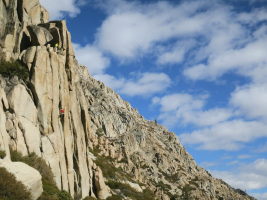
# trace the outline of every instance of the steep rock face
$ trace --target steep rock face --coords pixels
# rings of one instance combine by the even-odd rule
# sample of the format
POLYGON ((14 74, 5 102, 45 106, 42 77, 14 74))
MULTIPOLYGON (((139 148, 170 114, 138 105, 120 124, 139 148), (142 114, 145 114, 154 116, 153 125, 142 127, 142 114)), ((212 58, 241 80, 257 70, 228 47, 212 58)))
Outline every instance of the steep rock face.
POLYGON ((0 3, 0 58, 7 60, 12 58, 17 59, 21 51, 21 50, 25 49, 30 46, 29 41, 30 40, 29 35, 28 26, 42 23, 46 23, 48 20, 48 14, 46 10, 40 5, 38 0, 1 0, 0 3))
POLYGON ((111 160, 110 164, 129 176, 129 180, 119 180, 140 192, 146 188, 150 188, 158 199, 178 199, 185 195, 190 199, 227 199, 243 200, 251 198, 238 192, 223 182, 214 178, 202 168, 198 167, 191 156, 187 153, 174 134, 154 122, 145 120, 130 104, 124 101, 113 91, 91 77, 85 67, 79 66, 75 58, 71 42, 71 37, 64 21, 54 21, 48 22, 48 14, 37 0, 0 0, 0 58, 5 60, 19 59, 29 72, 29 78, 26 82, 15 77, 0 77, 0 149, 5 151, 9 160, 10 156, 10 149, 18 151, 25 155, 34 152, 45 160, 51 168, 58 188, 68 191, 78 199, 89 196, 105 199, 112 194, 119 194, 118 190, 111 190, 106 184, 108 178, 102 171, 98 158, 103 157, 111 160))
POLYGON ((89 114, 91 117, 91 131, 98 133, 101 128, 102 133, 98 137, 97 143, 93 144, 100 149, 100 154, 114 158, 114 164, 117 168, 121 168, 138 182, 146 184, 156 192, 156 196, 160 199, 178 199, 182 198, 210 200, 213 199, 233 199, 237 200, 254 199, 239 193, 221 180, 215 179, 205 170, 197 166, 192 157, 187 153, 174 134, 170 132, 165 128, 153 121, 147 121, 134 109, 128 103, 124 101, 113 91, 100 82, 87 75, 85 67, 79 67, 79 71, 81 78, 81 85, 83 86, 89 106, 89 114))
POLYGON ((92 138, 89 128, 90 119, 87 111, 88 105, 84 96, 82 89, 79 84, 79 77, 74 69, 79 67, 74 57, 70 35, 67 30, 65 21, 47 22, 46 17, 48 15, 40 5, 38 1, 25 1, 10 0, 9 2, 1 0, 0 4, 2 12, 0 14, 2 19, 6 19, 0 28, 1 36, 1 58, 7 60, 19 58, 29 70, 30 74, 30 79, 26 82, 19 80, 13 81, 7 78, 1 77, 0 100, 1 98, 0 115, 1 127, 0 148, 6 151, 9 158, 9 147, 20 152, 24 155, 34 152, 45 159, 51 168, 55 176, 55 180, 58 187, 78 196, 97 196, 98 188, 94 188, 94 174, 97 173, 99 177, 97 181, 102 184, 100 193, 105 197, 109 196, 109 190, 103 189, 103 180, 100 170, 94 170, 93 162, 87 155, 92 144, 88 138, 92 138), (64 109, 64 114, 60 114, 60 109, 64 109), (10 35, 10 41, 5 42, 10 35), (21 45, 24 41, 27 46, 21 45), (23 35, 28 39, 24 40, 23 35), (56 48, 54 44, 58 44, 56 48))

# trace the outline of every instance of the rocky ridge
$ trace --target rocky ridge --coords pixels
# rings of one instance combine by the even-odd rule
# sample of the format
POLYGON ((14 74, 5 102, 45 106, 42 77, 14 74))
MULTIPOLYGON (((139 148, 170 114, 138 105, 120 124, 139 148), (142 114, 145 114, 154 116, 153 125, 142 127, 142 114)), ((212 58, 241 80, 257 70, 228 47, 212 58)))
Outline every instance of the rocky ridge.
POLYGON ((113 187, 114 183, 127 185, 140 194, 148 189, 155 195, 155 199, 170 200, 168 199, 239 200, 254 199, 241 191, 232 188, 222 181, 214 178, 205 170, 197 166, 192 157, 188 154, 175 135, 160 125, 152 121, 147 121, 115 92, 90 76, 86 67, 80 66, 75 58, 70 36, 65 21, 48 21, 48 12, 40 5, 38 0, 0 0, 0 59, 5 60, 19 60, 29 73, 28 80, 23 80, 15 76, 11 77, 0 76, 0 149, 6 152, 5 162, 10 160, 10 149, 21 152, 24 156, 33 152, 44 159, 51 168, 58 188, 67 191, 78 200, 88 196, 105 199, 113 195, 117 195, 125 199, 135 199, 123 194, 120 189, 113 187), (107 171, 108 167, 111 167, 111 171, 107 171))

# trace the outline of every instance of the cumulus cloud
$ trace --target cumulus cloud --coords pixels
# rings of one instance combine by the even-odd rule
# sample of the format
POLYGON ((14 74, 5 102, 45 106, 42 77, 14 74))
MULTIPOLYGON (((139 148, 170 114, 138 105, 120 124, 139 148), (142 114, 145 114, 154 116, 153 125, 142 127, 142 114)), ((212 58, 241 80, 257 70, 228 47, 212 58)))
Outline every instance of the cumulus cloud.
POLYGON ((239 188, 243 190, 247 190, 260 189, 267 187, 267 181, 266 183, 267 175, 267 160, 265 159, 258 159, 253 162, 245 165, 242 165, 237 169, 231 172, 229 171, 211 171, 211 172, 215 177, 220 178, 224 180, 232 186, 236 188, 239 188))
POLYGON ((163 54, 159 56, 158 61, 159 64, 166 64, 171 63, 169 64, 175 63, 179 63, 183 61, 184 59, 185 53, 186 53, 185 49, 175 48, 177 49, 174 49, 168 52, 164 52, 163 54))
POLYGON ((207 99, 207 95, 202 96, 192 95, 184 93, 179 93, 168 95, 161 97, 154 97, 152 100, 153 104, 160 106, 160 113, 158 117, 164 124, 170 127, 177 126, 177 124, 187 127, 193 124, 199 127, 194 129, 194 131, 181 134, 180 138, 184 144, 197 145, 199 149, 212 150, 239 150, 246 144, 257 139, 267 137, 267 127, 266 123, 267 113, 266 107, 267 91, 266 87, 263 85, 255 85, 251 84, 236 89, 232 94, 229 101, 229 106, 226 108, 221 108, 215 107, 207 109, 205 107, 207 99))
MULTIPOLYGON (((167 2, 159 2, 146 5, 132 4, 125 6, 124 1, 112 1, 108 5, 114 9, 114 10, 101 26, 97 35, 98 44, 102 49, 107 51, 120 58, 131 58, 135 57, 141 53, 144 53, 152 50, 155 45, 165 41, 185 35, 195 34, 204 30, 208 15, 201 14, 193 15, 196 11, 208 5, 205 1, 189 2, 184 3, 178 6, 175 6, 167 2)), ((173 57, 168 59, 174 60, 173 56, 169 55, 167 57, 173 57)))
POLYGON ((126 82, 124 86, 120 89, 120 92, 129 96, 141 95, 145 96, 154 94, 163 91, 169 87, 171 83, 169 76, 164 73, 144 73, 136 80, 131 80, 126 82))
POLYGON ((161 98, 157 97, 153 98, 152 102, 156 105, 159 105, 161 113, 159 116, 159 120, 162 120, 165 125, 172 126, 178 123, 187 124, 185 125, 192 124, 199 126, 206 126, 213 125, 226 120, 232 115, 231 111, 227 109, 221 108, 204 109, 205 101, 207 96, 193 96, 189 94, 181 94, 179 93, 175 94, 167 95, 161 98))
POLYGON ((266 9, 258 9, 260 8, 256 9, 251 12, 245 12, 240 14, 237 19, 242 23, 245 23, 250 25, 253 24, 253 25, 259 22, 260 21, 262 21, 267 20, 267 14, 266 9))
POLYGON ((264 9, 255 9, 250 12, 240 13, 233 13, 229 10, 226 9, 221 18, 222 20, 224 17, 224 22, 218 20, 218 24, 213 27, 209 35, 205 35, 209 37, 206 41, 208 43, 204 45, 196 52, 195 64, 190 66, 184 70, 184 75, 193 80, 214 80, 225 74, 225 73, 232 72, 251 78, 255 82, 266 82, 267 68, 267 60, 266 56, 267 50, 264 44, 267 42, 267 28, 266 23, 261 23, 267 21, 267 11, 265 7, 264 9))
POLYGON ((267 124, 257 121, 232 120, 233 121, 227 121, 219 123, 211 127, 203 128, 205 129, 196 130, 190 133, 181 134, 180 137, 184 144, 194 144, 199 146, 199 148, 209 150, 237 150, 241 148, 243 144, 247 143, 262 137, 267 137, 267 124))
POLYGON ((58 19, 62 18, 66 15, 71 16, 69 17, 74 17, 81 12, 80 11, 79 7, 77 6, 80 5, 78 0, 57 0, 56 2, 53 0, 40 0, 40 2, 49 12, 51 20, 52 19, 58 19))
POLYGON ((248 44, 242 48, 226 50, 219 54, 215 55, 210 55, 208 58, 208 64, 199 64, 195 66, 189 68, 185 70, 184 74, 188 77, 195 80, 204 79, 214 79, 218 77, 231 70, 235 70, 240 73, 249 75, 251 74, 247 74, 247 71, 256 70, 254 69, 263 65, 267 67, 267 59, 266 55, 267 51, 266 46, 264 45, 267 41, 267 37, 248 43, 248 44))
POLYGON ((108 66, 109 66, 110 62, 109 58, 105 57, 101 51, 95 47, 90 45, 82 46, 78 44, 74 44, 75 52, 78 60, 80 64, 84 65, 88 67, 91 74, 94 75, 98 74, 102 74, 108 66))
POLYGON ((134 58, 149 52, 153 52, 160 47, 164 46, 165 51, 161 51, 156 60, 158 64, 173 64, 183 62, 185 55, 189 52, 191 57, 194 58, 189 64, 190 68, 186 70, 184 74, 188 77, 195 80, 204 79, 213 79, 231 70, 241 70, 240 74, 246 72, 257 63, 258 67, 262 62, 266 62, 266 49, 263 43, 266 43, 265 32, 266 25, 249 30, 247 29, 247 25, 254 25, 265 20, 267 15, 266 9, 255 9, 250 12, 240 13, 235 12, 227 5, 209 1, 189 1, 178 4, 162 1, 144 4, 138 3, 138 1, 128 2, 121 0, 112 0, 108 2, 102 1, 102 5, 109 15, 100 28, 97 34, 97 43, 100 48, 111 53, 118 58, 122 59, 127 58, 134 58), (188 40, 195 40, 197 37, 198 41, 189 47, 185 47, 180 44, 188 40), (203 60, 208 60, 206 65, 201 64, 203 60), (172 48, 168 48, 170 39, 172 48), (193 47, 195 51, 188 51, 193 47), (254 38, 250 36, 254 34, 254 38))
POLYGON ((164 73, 143 73, 130 78, 131 79, 118 78, 114 78, 116 77, 106 74, 104 74, 96 75, 95 78, 102 81, 109 86, 117 90, 119 93, 124 94, 128 96, 139 96, 148 97, 156 93, 159 93, 164 91, 169 87, 171 83, 171 78, 170 80, 169 76, 164 73))
POLYGON ((266 103, 267 97, 267 85, 263 84, 251 84, 246 86, 238 88, 233 92, 231 96, 230 103, 234 106, 238 108, 241 113, 248 117, 252 117, 253 118, 258 117, 267 119, 267 107, 266 103))

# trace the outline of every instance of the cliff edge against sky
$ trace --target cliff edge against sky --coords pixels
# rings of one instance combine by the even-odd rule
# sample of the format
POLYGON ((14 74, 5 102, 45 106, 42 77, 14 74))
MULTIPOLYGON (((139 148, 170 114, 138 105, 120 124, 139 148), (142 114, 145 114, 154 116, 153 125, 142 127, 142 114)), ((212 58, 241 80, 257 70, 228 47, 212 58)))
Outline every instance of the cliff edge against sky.
POLYGON ((121 199, 141 199, 150 194, 149 198, 166 200, 173 199, 228 200, 232 199, 237 200, 254 199, 241 191, 232 188, 221 180, 215 179, 206 171, 197 165, 193 159, 185 150, 175 135, 155 122, 146 120, 128 103, 123 100, 112 90, 93 78, 88 73, 87 68, 78 64, 72 47, 71 36, 67 29, 65 21, 48 21, 48 12, 40 5, 38 0, 0 0, 0 54, 1 60, 12 61, 18 60, 28 73, 28 77, 22 78, 15 76, 0 76, 0 150, 5 151, 6 157, 0 160, 0 166, 13 166, 10 160, 10 150, 19 152, 25 156, 33 152, 38 156, 43 158, 52 170, 57 187, 68 192, 77 199, 82 199, 89 196, 101 199, 106 199, 115 196, 121 199))

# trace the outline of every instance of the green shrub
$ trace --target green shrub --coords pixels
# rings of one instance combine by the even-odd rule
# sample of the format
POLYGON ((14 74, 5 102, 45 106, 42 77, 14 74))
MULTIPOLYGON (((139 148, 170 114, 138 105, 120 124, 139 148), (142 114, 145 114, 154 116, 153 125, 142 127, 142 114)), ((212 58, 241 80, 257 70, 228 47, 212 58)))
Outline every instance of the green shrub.
POLYGON ((118 181, 110 180, 109 180, 106 184, 112 189, 122 189, 119 187, 123 184, 119 182, 118 181))
POLYGON ((114 159, 110 157, 102 156, 98 154, 93 154, 95 155, 97 159, 95 161, 96 165, 100 167, 102 171, 105 178, 110 179, 114 179, 127 180, 132 181, 132 176, 129 174, 123 171, 124 170, 120 167, 121 168, 116 168, 113 163, 114 159))
POLYGON ((167 191, 171 190, 171 186, 167 184, 165 184, 161 181, 159 181, 156 186, 160 188, 165 191, 167 191))
POLYGON ((96 130, 96 134, 99 136, 103 136, 104 135, 104 131, 103 128, 99 128, 96 130))
POLYGON ((156 199, 154 193, 147 189, 142 192, 138 192, 131 187, 127 184, 122 183, 115 181, 111 181, 111 180, 107 182, 107 185, 112 189, 119 189, 123 195, 124 195, 131 198, 131 199, 140 200, 152 200, 156 199))
POLYGON ((58 196, 59 200, 73 200, 73 199, 69 193, 63 190, 64 191, 60 191, 58 194, 58 196))
POLYGON ((97 200, 97 199, 93 197, 89 197, 89 196, 83 199, 84 200, 97 200))
POLYGON ((47 183, 55 185, 55 183, 53 179, 53 174, 50 168, 43 159, 39 157, 34 153, 32 153, 27 156, 22 156, 22 154, 16 151, 12 151, 11 149, 11 159, 12 161, 23 162, 39 171, 42 177, 42 180, 44 185, 47 183))
MULTIPOLYGON (((120 182, 116 180, 124 180, 133 181, 131 175, 127 174, 129 173, 124 172, 122 168, 116 168, 113 164, 113 159, 109 157, 102 156, 97 154, 94 155, 98 158, 95 161, 96 165, 98 165, 101 169, 105 178, 109 179, 108 180, 106 184, 112 189, 119 189, 123 195, 124 195, 133 199, 138 200, 152 200, 156 199, 154 194, 149 189, 145 190, 141 193, 140 193, 136 191, 127 184, 120 183, 120 182)), ((110 197, 109 196, 108 200, 120 200, 123 198, 119 195, 114 195, 110 197)))
POLYGON ((170 196, 170 200, 176 200, 180 199, 181 200, 178 195, 168 195, 170 196))
POLYGON ((145 189, 143 192, 143 197, 139 200, 147 200, 145 199, 150 200, 155 200, 156 198, 155 194, 149 189, 145 189))
POLYGON ((37 199, 40 200, 58 200, 57 195, 50 195, 46 193, 45 194, 45 190, 42 195, 40 195, 42 196, 37 199))
POLYGON ((190 194, 193 189, 194 191, 194 188, 188 184, 186 185, 182 188, 182 200, 190 200, 190 194))
POLYGON ((122 200, 122 197, 121 197, 117 195, 114 195, 109 197, 108 196, 107 200, 122 200))
MULTIPOLYGON (((161 171, 162 174, 165 178, 167 180, 170 182, 174 183, 178 181, 180 176, 179 173, 171 174, 169 174, 165 172, 161 171)), ((182 171, 184 170, 180 168, 180 171, 182 171)))
POLYGON ((112 159, 109 157, 102 156, 98 155, 96 160, 95 161, 96 165, 100 167, 103 173, 104 177, 113 179, 116 178, 117 175, 115 175, 119 172, 121 172, 121 170, 115 167, 112 163, 112 159))
POLYGON ((10 173, 4 168, 0 168, 0 199, 7 200, 29 200, 31 195, 30 194, 22 183, 16 180, 15 176, 10 173))
POLYGON ((24 80, 24 81, 28 80, 29 76, 29 72, 28 68, 19 61, 11 61, 9 62, 1 60, 0 63, 0 74, 5 77, 9 77, 10 78, 14 76, 18 76, 18 78, 24 80))
POLYGON ((53 174, 50 168, 43 159, 39 157, 34 153, 32 153, 27 156, 22 156, 22 154, 16 151, 11 151, 11 160, 14 161, 23 162, 39 171, 42 177, 43 189, 44 190, 41 196, 38 200, 73 200, 71 196, 68 192, 64 191, 60 191, 57 187, 53 179, 53 174))
POLYGON ((99 148, 99 146, 94 147, 92 150, 90 147, 90 152, 91 152, 96 156, 98 156, 101 151, 99 148))
POLYGON ((0 151, 0 157, 1 159, 5 158, 6 154, 5 151, 0 151))

